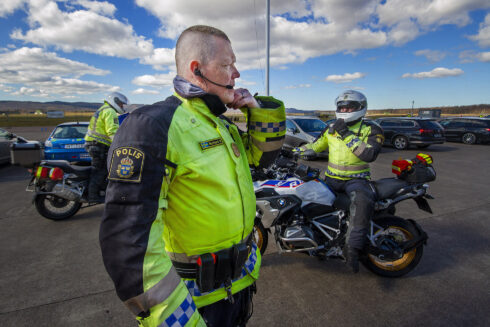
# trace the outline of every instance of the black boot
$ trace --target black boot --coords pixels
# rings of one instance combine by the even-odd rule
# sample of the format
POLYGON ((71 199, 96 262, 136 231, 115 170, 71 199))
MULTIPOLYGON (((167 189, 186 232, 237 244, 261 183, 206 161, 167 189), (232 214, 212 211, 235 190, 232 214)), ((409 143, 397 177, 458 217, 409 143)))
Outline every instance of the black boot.
POLYGON ((349 266, 353 273, 358 273, 359 271, 359 250, 351 248, 347 246, 344 249, 344 256, 346 260, 346 264, 349 266))
POLYGON ((92 168, 88 188, 88 202, 91 203, 99 203, 104 202, 105 198, 105 197, 100 196, 100 187, 101 181, 102 183, 105 178, 105 171, 100 169, 92 168))

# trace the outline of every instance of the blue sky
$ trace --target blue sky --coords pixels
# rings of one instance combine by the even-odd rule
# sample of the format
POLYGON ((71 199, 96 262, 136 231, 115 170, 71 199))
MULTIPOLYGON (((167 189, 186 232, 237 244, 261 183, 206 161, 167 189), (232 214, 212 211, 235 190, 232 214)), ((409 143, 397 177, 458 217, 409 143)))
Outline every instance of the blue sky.
MULTIPOLYGON (((490 1, 483 0, 271 0, 271 50, 270 94, 284 101, 286 106, 307 110, 332 110, 334 98, 345 89, 356 89, 366 94, 370 109, 410 108, 414 100, 414 108, 490 103, 490 1)), ((173 92, 171 83, 175 73, 173 54, 176 39, 181 31, 190 25, 205 24, 220 28, 228 34, 237 57, 237 67, 242 74, 236 85, 261 94, 265 93, 265 0, 166 0, 102 1, 80 0, 1 0, 0 5, 0 100, 49 101, 79 101, 100 102, 109 91, 121 91, 134 103, 147 104, 163 100, 173 92)))

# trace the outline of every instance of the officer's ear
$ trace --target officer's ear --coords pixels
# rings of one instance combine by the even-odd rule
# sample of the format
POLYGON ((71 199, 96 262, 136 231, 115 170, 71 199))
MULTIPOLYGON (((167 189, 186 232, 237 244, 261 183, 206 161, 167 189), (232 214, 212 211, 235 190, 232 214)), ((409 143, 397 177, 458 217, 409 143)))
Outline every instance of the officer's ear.
POLYGON ((200 70, 201 66, 199 61, 195 60, 194 60, 190 62, 189 67, 189 68, 192 73, 192 75, 200 77, 201 76, 201 72, 200 70))

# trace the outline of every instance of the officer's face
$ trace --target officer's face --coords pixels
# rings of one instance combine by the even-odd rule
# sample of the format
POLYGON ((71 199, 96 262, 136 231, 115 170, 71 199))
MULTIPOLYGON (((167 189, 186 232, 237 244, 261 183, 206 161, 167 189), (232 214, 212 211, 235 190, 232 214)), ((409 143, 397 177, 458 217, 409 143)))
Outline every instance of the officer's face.
MULTIPOLYGON (((234 87, 236 78, 240 77, 240 74, 235 66, 236 59, 233 51, 230 42, 220 38, 215 38, 215 56, 205 65, 204 65, 202 70, 205 76, 212 81, 224 85, 230 85, 234 87)), ((217 95, 222 101, 225 104, 231 103, 234 99, 234 90, 218 86, 208 82, 206 85, 205 91, 209 93, 217 95)))

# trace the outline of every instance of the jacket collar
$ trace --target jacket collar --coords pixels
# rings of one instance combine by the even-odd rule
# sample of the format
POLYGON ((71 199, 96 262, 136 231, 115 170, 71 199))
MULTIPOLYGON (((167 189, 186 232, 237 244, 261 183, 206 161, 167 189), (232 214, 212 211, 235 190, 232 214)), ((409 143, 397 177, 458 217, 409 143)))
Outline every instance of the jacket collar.
POLYGON ((217 117, 223 114, 227 109, 219 97, 215 95, 207 93, 199 87, 191 83, 182 77, 178 75, 173 79, 174 88, 177 94, 186 99, 199 98, 203 100, 211 112, 217 117))

